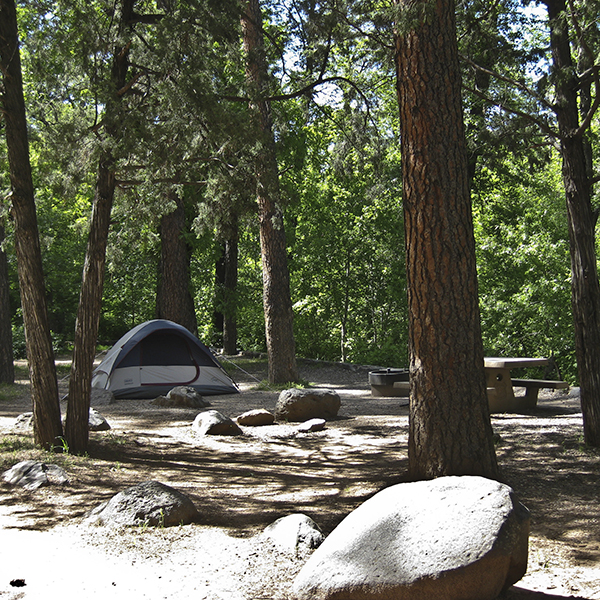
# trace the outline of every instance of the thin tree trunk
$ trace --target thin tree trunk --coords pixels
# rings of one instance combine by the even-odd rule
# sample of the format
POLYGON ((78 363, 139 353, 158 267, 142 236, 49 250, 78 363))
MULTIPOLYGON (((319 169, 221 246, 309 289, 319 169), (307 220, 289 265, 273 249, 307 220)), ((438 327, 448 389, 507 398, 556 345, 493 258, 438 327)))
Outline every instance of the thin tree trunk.
POLYGON ((197 336, 198 332, 197 322, 192 295, 190 291, 190 252, 184 236, 187 229, 184 202, 174 190, 169 196, 176 204, 175 210, 161 218, 160 227, 161 248, 160 277, 157 298, 157 317, 170 320, 183 326, 193 334, 197 336))
POLYGON ((104 279, 106 249, 115 189, 115 179, 112 162, 109 155, 105 155, 100 162, 93 205, 89 236, 84 267, 76 324, 73 358, 69 384, 69 397, 65 431, 65 435, 70 451, 74 453, 84 453, 87 449, 89 438, 89 414, 91 390, 91 382, 101 310, 104 279))
MULTIPOLYGON (((397 83, 402 140, 404 204, 407 263, 411 389, 409 439, 409 466, 411 478, 417 479, 466 474, 497 477, 498 471, 493 444, 483 364, 483 352, 480 328, 473 228, 469 191, 467 155, 462 114, 453 0, 437 0, 422 23, 396 39, 397 83)), ((410 11, 421 2, 399 2, 410 11)))
MULTIPOLYGON (((574 319, 575 342, 581 397, 585 443, 596 447, 600 447, 600 285, 598 277, 595 244, 595 227, 597 216, 592 207, 593 188, 588 167, 589 160, 584 132, 577 132, 580 123, 578 91, 580 87, 576 77, 572 60, 566 12, 565 0, 545 0, 550 21, 552 54, 556 96, 555 104, 561 139, 562 173, 565 190, 569 229, 572 278, 572 307, 574 319)), ((584 110, 589 110, 591 104, 584 99, 581 105, 584 110)))
POLYGON ((223 352, 229 355, 233 355, 237 354, 237 292, 238 270, 238 224, 237 217, 234 215, 233 224, 228 234, 228 238, 225 243, 225 260, 223 318, 223 352))
POLYGON ((0 223, 0 383, 10 384, 14 383, 14 361, 12 343, 12 331, 9 289, 8 266, 6 254, 2 248, 5 238, 5 231, 4 226, 0 223))
POLYGON ((54 357, 48 320, 42 262, 29 153, 28 137, 19 48, 16 9, 14 0, 0 0, 0 62, 4 88, 1 97, 6 136, 12 195, 12 210, 15 226, 15 245, 18 264, 18 272, 32 391, 34 434, 36 443, 47 449, 55 448, 62 433, 61 417, 54 357))
MULTIPOLYGON (((91 383, 102 301, 107 242, 110 223, 110 219, 116 184, 114 170, 114 158, 110 150, 105 150, 100 157, 93 206, 76 323, 73 358, 70 376, 66 426, 66 437, 70 451, 74 453, 84 453, 87 449, 89 438, 89 413, 91 393, 91 383)), ((113 50, 112 81, 114 96, 107 102, 104 117, 106 135, 115 141, 121 136, 119 113, 121 109, 121 101, 118 91, 123 89, 127 81, 129 62, 129 44, 125 43, 113 50)), ((132 20, 135 0, 125 0, 121 6, 120 25, 123 31, 132 20)))
POLYGON ((219 244, 221 252, 215 263, 215 294, 214 299, 213 322, 214 335, 213 344, 217 346, 223 346, 224 316, 224 294, 225 282, 226 260, 226 243, 222 241, 219 244))
POLYGON ((265 319, 266 341, 269 364, 269 381, 274 384, 297 380, 297 375, 293 326, 293 314, 290 291, 286 241, 282 211, 280 205, 280 190, 270 103, 265 99, 267 74, 262 25, 262 15, 259 0, 248 0, 245 5, 245 12, 242 17, 242 31, 246 62, 247 77, 252 95, 251 108, 256 116, 261 137, 261 150, 257 153, 256 170, 262 266, 263 272, 263 300, 265 319))

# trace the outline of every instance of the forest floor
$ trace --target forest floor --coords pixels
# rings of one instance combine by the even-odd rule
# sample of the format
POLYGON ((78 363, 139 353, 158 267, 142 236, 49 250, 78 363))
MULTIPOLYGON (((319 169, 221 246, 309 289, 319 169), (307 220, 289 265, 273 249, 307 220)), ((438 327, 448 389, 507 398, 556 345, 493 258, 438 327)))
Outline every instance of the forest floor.
MULTIPOLYGON (((255 600, 288 598, 290 584, 308 557, 287 554, 260 535, 265 527, 283 515, 300 512, 311 516, 326 535, 350 512, 378 490, 402 480, 407 468, 408 409, 405 399, 372 397, 368 383, 368 367, 299 361, 301 377, 316 387, 334 388, 343 400, 338 419, 329 422, 322 432, 301 435, 289 424, 244 429, 243 437, 197 437, 190 428, 197 410, 156 408, 147 401, 122 400, 96 407, 110 422, 111 431, 92 433, 87 456, 45 454, 33 447, 31 433, 14 430, 15 417, 32 409, 27 380, 0 399, 0 472, 29 457, 61 465, 68 473, 70 483, 29 492, 0 481, 0 600, 35 599, 55 596, 89 598, 119 597, 136 599, 255 600), (117 530, 82 525, 83 517, 92 509, 125 488, 145 480, 158 480, 188 494, 201 512, 198 524, 169 528, 142 527, 117 530)), ((529 567, 526 576, 503 596, 507 599, 557 600, 566 597, 600 600, 600 453, 582 445, 582 417, 576 392, 561 394, 543 391, 537 408, 526 413, 496 415, 492 418, 503 481, 511 485, 531 512, 529 567)), ((243 371, 226 363, 243 393, 208 397, 213 408, 232 418, 255 407, 273 410, 279 393, 256 386, 266 375, 265 360, 236 359, 243 371)))

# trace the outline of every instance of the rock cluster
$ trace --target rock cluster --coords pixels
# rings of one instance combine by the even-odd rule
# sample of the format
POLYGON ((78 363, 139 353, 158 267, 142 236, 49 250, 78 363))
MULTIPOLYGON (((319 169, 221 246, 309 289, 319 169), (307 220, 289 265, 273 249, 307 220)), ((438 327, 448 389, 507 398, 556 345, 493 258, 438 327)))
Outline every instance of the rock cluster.
POLYGON ((283 390, 279 396, 274 415, 265 409, 251 410, 231 419, 214 410, 205 411, 198 414, 195 419, 192 427, 198 435, 243 435, 242 426, 255 427, 274 424, 277 419, 287 422, 301 422, 296 431, 300 433, 309 433, 323 430, 327 419, 335 418, 341 405, 341 401, 338 394, 332 390, 310 389, 293 389, 283 390))

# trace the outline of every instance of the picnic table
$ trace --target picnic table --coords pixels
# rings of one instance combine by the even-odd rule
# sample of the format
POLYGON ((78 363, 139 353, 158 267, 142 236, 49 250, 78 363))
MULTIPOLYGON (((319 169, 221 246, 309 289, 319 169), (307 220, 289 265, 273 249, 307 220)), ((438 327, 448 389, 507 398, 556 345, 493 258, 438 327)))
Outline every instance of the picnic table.
POLYGON ((546 358, 534 358, 520 357, 513 358, 485 357, 484 362, 490 412, 511 412, 519 409, 534 408, 537 403, 539 388, 563 389, 568 387, 567 382, 560 381, 533 379, 511 379, 511 369, 547 366, 550 361, 546 358), (526 387, 525 397, 515 398, 513 386, 526 387))

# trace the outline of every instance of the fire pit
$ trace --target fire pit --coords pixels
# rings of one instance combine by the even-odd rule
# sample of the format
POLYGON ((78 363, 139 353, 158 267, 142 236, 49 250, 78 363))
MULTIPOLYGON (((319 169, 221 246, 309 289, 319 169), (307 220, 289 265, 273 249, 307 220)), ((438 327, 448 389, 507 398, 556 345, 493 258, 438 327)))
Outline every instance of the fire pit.
POLYGON ((405 382, 407 385, 409 381, 409 373, 408 369, 389 368, 385 369, 381 369, 369 372, 369 383, 371 387, 371 392, 372 396, 383 397, 409 397, 408 385, 394 386, 395 382, 405 382))

